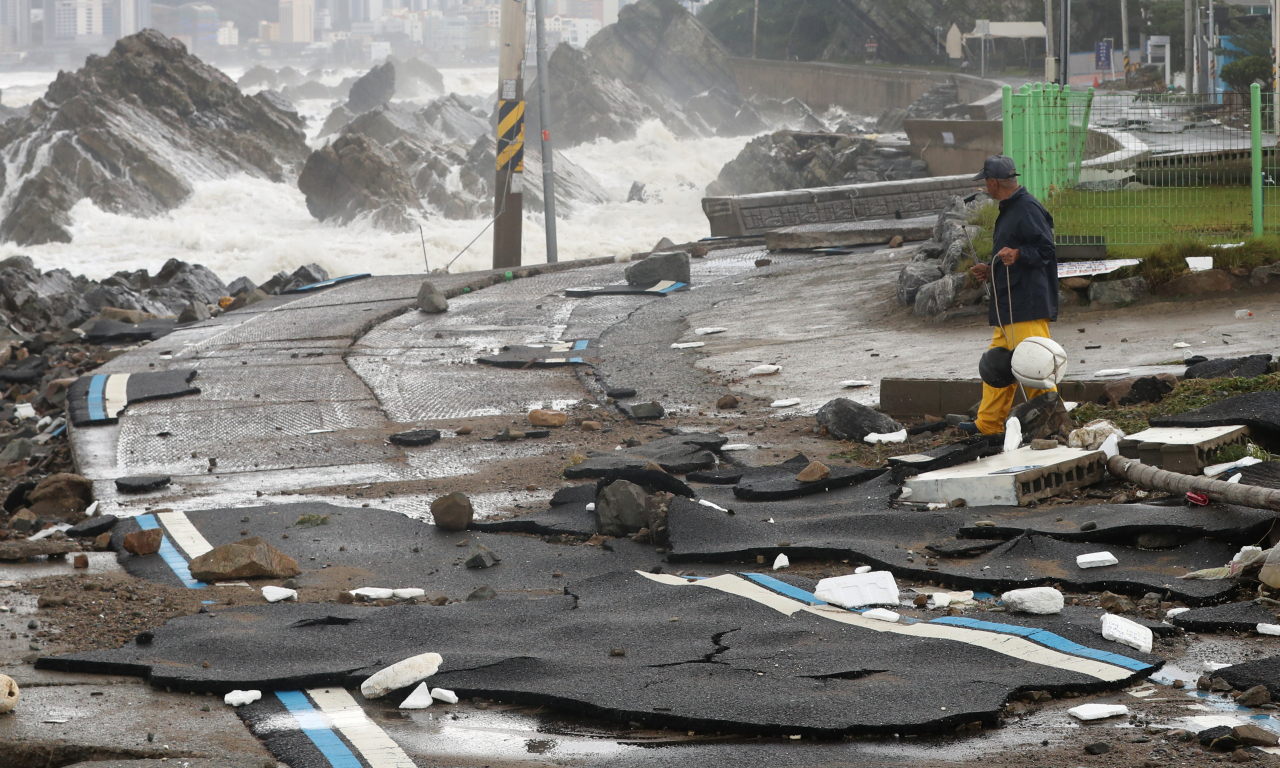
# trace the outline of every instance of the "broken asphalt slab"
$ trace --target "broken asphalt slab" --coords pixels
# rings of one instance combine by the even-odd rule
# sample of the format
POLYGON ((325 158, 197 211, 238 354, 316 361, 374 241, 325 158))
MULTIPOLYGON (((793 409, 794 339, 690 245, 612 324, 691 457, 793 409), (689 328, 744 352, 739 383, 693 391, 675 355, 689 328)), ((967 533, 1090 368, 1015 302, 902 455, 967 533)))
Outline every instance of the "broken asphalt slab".
POLYGON ((955 535, 961 539, 1009 539, 1026 534, 1045 536, 1065 541, 1138 546, 1148 549, 1165 548, 1175 543, 1202 538, 1210 538, 1236 544, 1253 544, 1265 537, 1276 521, 1277 513, 1231 505, 1215 505, 1204 507, 1146 505, 1142 504, 1101 504, 1097 505, 1055 507, 1045 511, 1006 507, 974 508, 968 513, 973 519, 995 524, 979 526, 971 523, 960 528, 955 535))
POLYGON ((1188 631, 1201 632, 1233 631, 1240 632, 1253 631, 1259 623, 1274 624, 1280 623, 1277 615, 1280 611, 1280 606, 1267 606, 1254 601, 1247 601, 1193 609, 1174 616, 1169 619, 1172 624, 1188 631))
POLYGON ((885 470, 877 468, 848 467, 838 466, 831 467, 829 476, 825 479, 809 482, 802 482, 796 479, 797 474, 809 466, 810 460, 801 454, 780 464, 746 469, 733 490, 735 497, 748 501, 776 501, 800 498, 858 484, 883 474, 885 470))
POLYGON ((85 341, 91 344, 107 344, 157 340, 172 333, 178 327, 176 318, 150 319, 137 324, 133 324, 109 319, 99 319, 85 331, 85 341))
POLYGON ((587 460, 567 468, 563 472, 564 479, 573 480, 602 478, 616 471, 641 469, 651 462, 655 463, 668 473, 679 474, 710 469, 716 466, 716 454, 727 441, 724 436, 716 434, 690 434, 658 438, 641 446, 629 447, 611 453, 589 452, 587 460))
POLYGON ((908 241, 926 240, 931 237, 937 220, 936 215, 895 220, 873 220, 831 223, 803 224, 772 230, 765 234, 766 246, 770 251, 785 250, 804 250, 888 243, 897 235, 908 241))
POLYGON ((592 338, 555 344, 538 346, 506 346, 499 354, 477 357, 477 363, 499 367, 522 369, 533 367, 553 367, 588 364, 598 359, 598 351, 592 338))
POLYGON ((68 388, 67 405, 72 424, 77 427, 114 423, 122 410, 129 404, 200 394, 200 388, 191 384, 198 371, 191 369, 175 369, 166 371, 135 373, 95 374, 79 378, 68 388))
POLYGON ((686 291, 689 287, 687 283, 676 281, 661 281, 648 285, 631 285, 627 283, 602 286, 591 286, 565 289, 565 296, 571 298, 584 298, 604 296, 634 295, 664 297, 676 292, 686 291))
POLYGON ((792 559, 839 559, 890 571, 898 577, 998 593, 1009 589, 1054 584, 1073 591, 1110 591, 1137 596, 1156 590, 1193 605, 1214 604, 1226 598, 1235 587, 1230 582, 1178 579, 1183 573, 1229 561, 1239 547, 1208 539, 1197 539, 1176 548, 1153 551, 1118 545, 1106 545, 1121 562, 1115 567, 1079 569, 1076 556, 1098 551, 1100 545, 1062 541, 1042 536, 1021 536, 966 558, 937 557, 926 552, 926 546, 954 540, 955 533, 989 510, 949 509, 930 511, 892 508, 890 500, 898 488, 886 474, 867 482, 814 497, 776 502, 748 502, 734 498, 727 487, 700 488, 700 496, 730 511, 724 512, 684 499, 674 499, 669 515, 671 550, 666 557, 672 563, 751 562, 761 556, 769 563, 781 553, 792 559))
POLYGON ((1116 689, 1155 670, 1162 661, 1107 641, 1052 617, 1040 628, 948 617, 936 621, 892 624, 813 602, 812 595, 782 582, 728 575, 706 580, 614 573, 570 585, 565 595, 532 600, 500 599, 483 603, 373 607, 287 603, 217 611, 178 618, 155 630, 151 644, 39 659, 37 668, 147 676, 150 685, 179 691, 290 690, 328 686, 355 687, 381 668, 430 648, 446 660, 431 682, 466 697, 478 696, 653 726, 736 732, 825 735, 938 732, 976 721, 994 725, 1001 707, 1017 690, 1092 691, 1116 689))
POLYGON ((1280 392, 1252 392, 1228 398, 1199 409, 1179 414, 1153 417, 1148 421, 1152 427, 1202 427, 1243 425, 1275 438, 1280 436, 1280 392))

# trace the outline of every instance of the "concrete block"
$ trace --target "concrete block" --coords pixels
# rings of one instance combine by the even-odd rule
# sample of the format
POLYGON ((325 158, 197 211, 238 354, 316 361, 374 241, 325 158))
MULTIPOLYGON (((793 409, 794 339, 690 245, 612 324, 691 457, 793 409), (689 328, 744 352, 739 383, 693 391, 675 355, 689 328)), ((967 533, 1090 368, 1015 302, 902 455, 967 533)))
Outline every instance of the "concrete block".
POLYGON ((819 582, 815 590, 815 595, 818 599, 846 608, 856 608, 869 605, 899 605, 899 590, 892 575, 886 571, 871 572, 823 579, 819 582))
POLYGON ((1150 628, 1118 615, 1108 613, 1102 616, 1101 622, 1103 638, 1109 640, 1120 643, 1146 653, 1152 652, 1153 634, 1150 628))
POLYGON ((1080 568, 1089 568, 1109 566, 1118 564, 1118 559, 1108 551, 1085 554, 1077 556, 1077 566, 1080 568))
POLYGON ((1064 447, 1043 451, 1032 451, 1029 446, 953 467, 926 472, 907 479, 904 486, 911 489, 911 501, 918 503, 949 503, 956 499, 964 499, 968 506, 1020 505, 1050 497, 1100 482, 1105 474, 1105 453, 1064 447))
POLYGON ((928 239, 932 234, 935 217, 927 216, 900 220, 895 219, 808 224, 786 227, 765 233, 766 247, 770 250, 801 250, 887 243, 898 235, 909 241, 928 239))
POLYGON ((1126 705, 1112 705, 1091 703, 1078 706, 1068 710, 1068 714, 1082 721, 1098 720, 1112 717, 1128 715, 1129 711, 1126 705))
POLYGON ((1211 457, 1223 447, 1247 442, 1249 430, 1245 425, 1195 428, 1173 427, 1151 428, 1130 436, 1120 441, 1120 453, 1127 458, 1137 459, 1146 464, 1185 474, 1198 474, 1210 464, 1211 457))

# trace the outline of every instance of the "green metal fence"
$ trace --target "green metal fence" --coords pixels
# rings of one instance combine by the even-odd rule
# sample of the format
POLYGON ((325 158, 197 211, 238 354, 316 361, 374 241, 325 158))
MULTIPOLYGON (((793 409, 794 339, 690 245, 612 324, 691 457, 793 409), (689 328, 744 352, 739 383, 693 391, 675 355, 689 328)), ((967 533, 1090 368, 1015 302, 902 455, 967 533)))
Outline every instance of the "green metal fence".
POLYGON ((1109 251, 1140 250, 1145 247, 1190 238, 1212 243, 1237 242, 1251 236, 1280 233, 1280 193, 1269 181, 1280 177, 1273 114, 1263 111, 1257 84, 1250 94, 1189 95, 1104 92, 1036 84, 1004 89, 1004 147, 1019 167, 1022 182, 1054 215, 1058 242, 1105 245, 1109 251))

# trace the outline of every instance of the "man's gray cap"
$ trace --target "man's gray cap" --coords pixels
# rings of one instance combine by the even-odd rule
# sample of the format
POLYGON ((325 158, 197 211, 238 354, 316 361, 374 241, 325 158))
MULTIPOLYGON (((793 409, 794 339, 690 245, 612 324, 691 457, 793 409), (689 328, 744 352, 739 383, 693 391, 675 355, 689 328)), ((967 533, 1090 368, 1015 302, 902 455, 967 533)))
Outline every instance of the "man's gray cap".
POLYGON ((1003 155, 992 155, 987 158, 981 171, 974 176, 972 180, 993 179, 1006 179, 1018 176, 1013 159, 1003 155))

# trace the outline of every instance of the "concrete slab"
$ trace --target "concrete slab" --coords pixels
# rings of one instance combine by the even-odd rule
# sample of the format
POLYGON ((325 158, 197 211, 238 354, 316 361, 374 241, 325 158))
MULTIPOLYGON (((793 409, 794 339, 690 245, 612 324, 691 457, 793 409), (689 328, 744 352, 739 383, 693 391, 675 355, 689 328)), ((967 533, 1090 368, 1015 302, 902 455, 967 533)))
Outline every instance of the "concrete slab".
POLYGON ((771 230, 765 234, 766 246, 770 251, 785 250, 803 250, 888 243, 896 236, 900 236, 906 241, 918 241, 930 238, 937 216, 911 218, 803 224, 771 230))
POLYGON ((1211 426, 1194 428, 1182 427, 1153 427, 1131 435, 1120 441, 1119 448, 1121 455, 1170 471, 1185 474, 1199 474, 1203 468, 1213 463, 1215 452, 1229 445, 1243 445, 1247 442, 1249 431, 1245 426, 1211 426))
POLYGON ((965 464, 919 474, 904 481, 904 488, 911 488, 910 500, 914 503, 947 503, 962 498, 968 506, 1020 505, 1054 496, 1101 481, 1105 475, 1105 456, 1102 452, 1060 447, 1039 452, 1028 447, 1002 453, 965 464))

